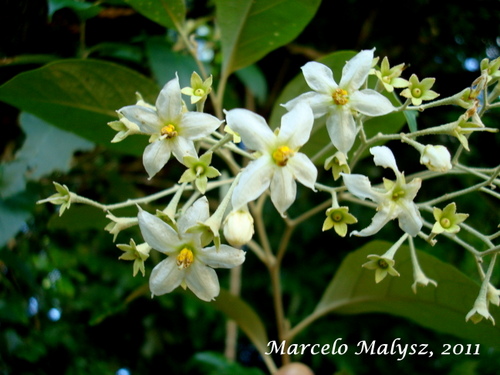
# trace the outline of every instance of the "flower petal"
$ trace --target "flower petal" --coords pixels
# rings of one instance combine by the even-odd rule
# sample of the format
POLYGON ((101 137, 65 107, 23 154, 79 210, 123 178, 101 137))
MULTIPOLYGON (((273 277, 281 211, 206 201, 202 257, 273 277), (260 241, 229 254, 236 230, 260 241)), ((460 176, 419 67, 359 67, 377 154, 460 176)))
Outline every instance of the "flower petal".
POLYGON ((179 233, 183 234, 190 228, 198 224, 198 223, 206 221, 209 217, 209 206, 207 198, 204 196, 194 202, 180 217, 177 222, 177 226, 179 233))
POLYGON ((176 248, 180 241, 178 236, 174 229, 173 229, 161 219, 141 209, 139 212, 138 217, 139 226, 144 240, 153 248, 165 254, 172 254, 176 252, 176 248))
POLYGON ((179 125, 179 135, 192 140, 196 140, 204 137, 210 134, 218 128, 223 122, 214 116, 205 113, 197 112, 187 112, 182 115, 181 121, 179 125))
POLYGON ((150 179, 160 171, 170 158, 171 154, 171 146, 169 142, 165 140, 157 140, 146 147, 143 154, 143 164, 148 174, 150 179))
POLYGON ((240 135, 242 140, 249 149, 262 151, 266 150, 272 146, 276 137, 273 132, 269 127, 264 118, 248 110, 238 108, 226 112, 226 120, 229 127, 240 135))
POLYGON ((333 103, 331 95, 325 95, 312 91, 304 93, 282 105, 284 107, 289 111, 295 106, 299 103, 303 102, 310 106, 313 111, 315 119, 325 115, 328 111, 329 107, 333 105, 333 103))
POLYGON ((331 140, 333 144, 337 149, 346 155, 354 143, 357 131, 354 119, 351 112, 348 107, 342 106, 335 106, 338 107, 331 111, 327 118, 326 123, 327 129, 331 140))
POLYGON ((398 175, 400 174, 399 170, 397 166, 396 161, 392 152, 387 146, 377 146, 370 148, 370 152, 374 157, 374 162, 377 166, 381 166, 385 168, 390 168, 398 175))
POLYGON ((179 270, 177 266, 175 257, 168 257, 157 265, 152 271, 149 282, 150 289, 153 295, 162 295, 171 292, 181 284, 185 276, 185 270, 179 270))
POLYGON ((203 249, 200 253, 197 253, 197 257, 200 261, 213 268, 227 268, 229 269, 242 264, 245 259, 245 252, 243 251, 224 244, 220 244, 218 251, 215 246, 203 249))
POLYGON ((344 183, 351 194, 352 194, 362 199, 369 199, 375 202, 379 202, 382 198, 372 187, 370 181, 366 176, 358 174, 347 174, 341 173, 344 183))
POLYGON ((340 82, 339 87, 347 90, 349 94, 358 89, 365 82, 367 78, 372 65, 374 54, 374 49, 370 50, 364 50, 360 52, 350 60, 346 64, 343 69, 342 73, 342 77, 340 82))
POLYGON ((189 289, 200 299, 208 302, 215 299, 218 295, 220 291, 220 287, 217 275, 215 271, 201 262, 195 262, 186 270, 186 283, 189 289))
POLYGON ((175 137, 164 142, 169 143, 173 153, 176 158, 180 163, 184 164, 184 157, 187 156, 196 157, 197 155, 194 145, 193 141, 184 137, 180 136, 175 137))
POLYGON ((407 233, 412 236, 416 236, 422 228, 423 223, 420 214, 416 205, 412 201, 404 199, 398 203, 399 209, 398 217, 399 221, 399 225, 401 229, 407 233))
POLYGON ((300 102, 281 118, 281 125, 277 139, 279 144, 286 144, 292 149, 297 149, 304 145, 309 139, 314 121, 314 116, 310 107, 306 103, 300 102))
POLYGON ((294 179, 290 168, 284 167, 277 167, 274 173, 272 178, 270 187, 271 193, 271 199, 276 208, 281 215, 284 216, 284 212, 288 209, 295 200, 296 196, 296 183, 294 179))
POLYGON ((314 185, 316 181, 318 173, 315 166, 308 157, 304 154, 299 152, 295 154, 292 158, 288 160, 287 168, 291 170, 294 178, 298 180, 303 185, 315 191, 314 185))
POLYGON ((239 181, 233 192, 232 203, 233 208, 237 210, 249 202, 254 200, 258 197, 269 187, 273 171, 272 161, 269 155, 266 154, 253 161, 243 170, 239 181))
POLYGON ((350 95, 349 102, 352 108, 363 114, 373 117, 380 116, 393 112, 395 108, 387 98, 381 94, 373 90, 369 89, 366 89, 361 91, 356 91, 350 95))
POLYGON ((319 93, 327 95, 331 95, 332 91, 338 87, 333 77, 333 74, 330 68, 323 64, 316 62, 312 61, 307 63, 301 68, 305 79, 310 88, 319 93))
POLYGON ((370 225, 362 230, 360 231, 352 231, 350 235, 363 236, 361 237, 368 236, 375 234, 387 224, 391 220, 395 217, 395 207, 391 206, 385 206, 375 214, 370 225))
POLYGON ((156 102, 156 108, 159 117, 165 126, 169 122, 177 123, 180 119, 182 112, 182 108, 183 106, 181 92, 178 77, 176 77, 165 84, 165 85, 160 92, 156 102))
POLYGON ((136 105, 122 107, 118 112, 130 121, 136 124, 139 128, 141 132, 148 134, 154 134, 159 133, 161 128, 163 124, 158 115, 153 109, 142 106, 136 105))

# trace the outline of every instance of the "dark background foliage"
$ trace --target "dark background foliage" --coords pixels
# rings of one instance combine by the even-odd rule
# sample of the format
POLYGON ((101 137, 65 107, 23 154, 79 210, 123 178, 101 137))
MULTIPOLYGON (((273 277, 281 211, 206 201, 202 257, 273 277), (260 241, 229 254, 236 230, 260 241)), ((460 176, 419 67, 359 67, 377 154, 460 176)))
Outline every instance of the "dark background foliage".
MULTIPOLYGON (((201 352, 221 352, 224 347, 224 320, 222 315, 184 293, 150 299, 146 278, 132 277, 131 264, 116 260, 121 253, 114 245, 110 234, 102 230, 107 221, 94 209, 73 208, 60 219, 52 206, 34 206, 35 201, 52 194, 52 180, 69 185, 78 193, 103 202, 114 202, 166 187, 168 182, 147 182, 140 160, 98 147, 91 151, 76 153, 71 172, 54 174, 30 183, 16 204, 33 212, 26 220, 19 233, 0 249, 0 374, 203 374, 212 372, 201 352)), ((267 100, 254 103, 256 111, 267 117, 283 86, 299 72, 305 62, 338 50, 356 50, 377 47, 376 54, 389 57, 391 64, 408 63, 407 77, 414 72, 420 77, 437 77, 435 90, 444 96, 460 91, 479 75, 477 64, 485 57, 498 58, 500 46, 500 8, 497 0, 480 0, 472 2, 413 0, 404 2, 347 0, 341 2, 324 0, 312 22, 294 42, 271 53, 257 64, 267 78, 268 90, 267 100)), ((0 83, 51 60, 75 57, 90 52, 90 57, 115 61, 151 76, 153 72, 144 46, 152 37, 173 38, 171 34, 118 1, 104 2, 102 11, 83 25, 72 9, 62 8, 49 17, 45 0, 4 0, 0 5, 0 83), (25 56, 25 63, 12 63, 11 58, 25 56), (115 43, 114 48, 94 48, 104 43, 115 43)), ((311 311, 349 248, 347 242, 330 233, 317 234, 324 218, 320 215, 307 222, 295 236, 284 264, 283 281, 286 309, 294 324, 311 311)), ((310 364, 317 374, 331 374, 341 370, 346 374, 383 373, 494 374, 499 365, 497 350, 482 348, 480 357, 441 356, 430 361, 417 356, 398 361, 392 356, 365 356, 361 362, 355 355, 306 357, 297 359, 310 364)), ((361 340, 389 343, 397 337, 408 343, 429 343, 438 352, 443 343, 465 343, 455 338, 428 331, 408 321, 387 315, 370 314, 359 316, 329 316, 320 320, 297 338, 300 343, 330 343, 339 336, 353 348, 361 340)), ((268 322, 274 321, 268 275, 262 265, 249 255, 243 271, 243 295, 268 322)), ((11 161, 25 137, 17 122, 18 110, 0 102, 0 114, 2 162, 11 161)), ((237 358, 244 366, 264 368, 256 351, 245 338, 240 337, 237 358)), ((210 1, 188 1, 189 18, 203 17, 214 10, 210 1)), ((433 116, 422 116, 422 127, 445 123, 456 117, 454 113, 437 111, 433 116)), ((485 166, 498 164, 498 152, 470 154, 470 161, 485 166)), ((460 249, 441 250, 441 257, 471 268, 460 249)), ((230 83, 231 102, 244 103, 243 85, 234 78, 230 83)), ((305 192, 292 207, 298 212, 316 198, 305 192)), ((487 134, 479 135, 483 149, 494 149, 493 140, 487 134)), ((493 202, 486 199, 481 206, 486 221, 493 202)), ((276 212, 269 206, 270 225, 277 225, 273 233, 279 234, 281 229, 272 219, 276 212)), ((389 240, 398 235, 388 227, 382 236, 389 240)), ((222 284, 227 286, 227 273, 220 272, 222 284)), ((473 202, 463 202, 463 208, 477 208, 473 202)), ((128 242, 128 236, 120 235, 118 242, 128 242)), ((173 171, 167 168, 160 175, 166 177, 173 171)), ((498 113, 487 120, 497 123, 498 113)), ((139 233, 131 231, 127 235, 139 237, 139 233)), ((211 360, 221 360, 213 354, 211 360)))

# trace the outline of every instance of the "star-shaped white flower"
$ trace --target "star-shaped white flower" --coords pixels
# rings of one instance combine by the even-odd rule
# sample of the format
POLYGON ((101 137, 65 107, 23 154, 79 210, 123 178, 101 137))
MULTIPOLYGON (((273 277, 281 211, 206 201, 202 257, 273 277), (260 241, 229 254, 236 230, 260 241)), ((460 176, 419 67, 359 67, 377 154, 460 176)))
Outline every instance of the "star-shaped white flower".
POLYGON ((271 200, 282 216, 295 200, 296 196, 296 180, 314 190, 314 186, 317 176, 317 169, 307 156, 297 151, 308 141, 314 120, 313 113, 307 105, 300 103, 282 117, 281 126, 277 131, 273 132, 262 117, 250 111, 243 109, 234 109, 226 112, 226 120, 229 126, 240 135, 243 142, 248 148, 258 151, 260 156, 249 164, 243 171, 240 179, 233 193, 232 200, 233 209, 237 210, 257 198, 269 188, 271 192, 271 200))
POLYGON ((416 205, 413 201, 421 185, 421 179, 413 179, 410 183, 406 183, 404 173, 399 171, 392 151, 387 146, 377 146, 370 149, 371 154, 374 155, 374 161, 376 165, 392 169, 396 176, 396 181, 384 179, 384 188, 373 188, 368 178, 365 176, 357 174, 342 174, 344 182, 349 191, 356 196, 362 199, 368 198, 378 204, 377 211, 370 225, 361 231, 353 231, 352 234, 360 236, 369 236, 375 234, 389 221, 398 218, 400 228, 404 231, 412 236, 416 236, 420 230, 423 224, 420 214, 416 205))
POLYGON ((184 288, 188 287, 197 297, 205 301, 211 301, 219 294, 220 288, 217 275, 213 268, 232 268, 241 264, 245 259, 245 252, 224 244, 220 245, 218 251, 214 246, 202 248, 201 241, 201 232, 190 233, 188 229, 208 219, 209 215, 208 201, 205 196, 195 202, 177 221, 177 231, 159 218, 145 211, 141 210, 138 215, 140 229, 145 241, 154 249, 169 256, 159 263, 153 270, 149 282, 152 295, 161 295, 172 291, 179 286, 184 288))
POLYGON ((388 99, 374 90, 370 89, 359 90, 366 80, 371 68, 375 50, 363 50, 346 63, 343 69, 342 75, 339 85, 334 79, 331 69, 319 62, 309 62, 302 67, 305 80, 313 91, 305 93, 286 103, 284 107, 290 110, 299 102, 305 102, 310 105, 316 118, 326 115, 326 126, 332 142, 335 147, 346 155, 354 143, 357 132, 356 124, 352 113, 357 112, 372 117, 384 115, 393 111, 394 107, 388 99))
POLYGON ((197 157, 193 141, 201 139, 216 130, 222 121, 211 115, 198 112, 187 112, 183 110, 183 104, 178 76, 167 83, 161 91, 157 99, 155 109, 142 105, 125 106, 118 111, 119 115, 136 124, 142 133, 151 135, 149 144, 145 149, 143 156, 143 163, 150 179, 168 162, 172 153, 181 164, 185 156, 197 157))

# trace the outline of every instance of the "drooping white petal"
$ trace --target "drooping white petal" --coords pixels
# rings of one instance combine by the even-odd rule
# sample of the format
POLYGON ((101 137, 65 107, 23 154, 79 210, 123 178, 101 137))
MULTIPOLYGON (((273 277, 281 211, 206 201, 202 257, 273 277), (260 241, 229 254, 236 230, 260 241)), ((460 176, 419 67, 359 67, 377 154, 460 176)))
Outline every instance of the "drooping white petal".
POLYGON ((353 145, 356 137, 356 125, 353 117, 348 107, 342 106, 337 106, 336 108, 332 109, 326 120, 327 131, 333 144, 337 149, 345 154, 347 154, 353 145))
POLYGON ((243 170, 239 181, 233 192, 232 199, 232 207, 237 210, 249 202, 254 200, 262 194, 270 185, 273 168, 272 162, 270 155, 264 154, 264 155, 253 161, 243 170))
POLYGON ((342 77, 338 87, 347 90, 349 94, 358 89, 364 83, 368 76, 372 63, 374 54, 374 50, 363 50, 356 55, 350 60, 346 63, 344 67, 342 73, 342 77))
POLYGON ((176 232, 167 224, 162 220, 156 216, 151 214, 144 210, 140 210, 138 216, 138 220, 141 233, 144 239, 150 246, 156 250, 166 254, 172 254, 176 252, 176 248, 179 244, 180 240, 176 232))
POLYGON ((237 249, 225 244, 220 244, 218 251, 215 246, 203 249, 201 252, 197 253, 197 257, 200 261, 213 268, 232 268, 236 266, 240 265, 244 262, 245 258, 245 252, 241 250, 237 249))
POLYGON ((204 196, 194 202, 180 217, 177 222, 177 228, 181 234, 185 233, 188 229, 196 225, 201 222, 205 222, 209 217, 209 204, 207 198, 204 196))
POLYGON ((304 145, 309 139, 314 121, 314 116, 310 107, 305 103, 298 103, 293 109, 284 115, 282 117, 280 130, 277 138, 278 140, 278 144, 285 144, 292 149, 296 149, 304 145))
POLYGON ((379 202, 381 198, 380 196, 371 186, 370 180, 366 176, 358 174, 347 174, 341 173, 344 183, 351 194, 352 194, 362 199, 369 199, 376 202, 379 202))
POLYGON ((333 77, 333 74, 330 68, 323 64, 316 62, 312 61, 307 63, 301 68, 305 79, 310 88, 317 92, 322 94, 331 95, 332 91, 336 89, 338 86, 333 77))
POLYGON ((185 160, 183 160, 185 156, 189 156, 196 157, 197 154, 194 146, 193 141, 181 136, 177 136, 169 140, 164 141, 169 143, 172 150, 172 152, 178 161, 183 164, 185 160))
POLYGON ((153 295, 162 295, 171 292, 181 284, 185 276, 185 270, 179 270, 176 263, 176 258, 170 255, 169 257, 160 262, 152 271, 149 282, 150 289, 153 295))
POLYGON ((361 113, 372 117, 381 116, 392 112, 395 108, 387 98, 381 94, 373 90, 369 89, 358 91, 353 92, 349 99, 349 105, 356 110, 361 113))
POLYGON ((284 217, 284 212, 288 209, 295 200, 296 196, 296 183, 294 179, 290 168, 284 167, 277 167, 274 171, 270 186, 271 192, 271 199, 274 205, 280 214, 284 217))
POLYGON ((168 125, 168 122, 172 122, 176 123, 179 121, 182 111, 182 100, 179 82, 178 77, 176 77, 165 84, 165 85, 160 92, 156 102, 156 109, 160 118, 164 124, 164 125, 168 125))
POLYGON ((405 190, 406 194, 405 195, 405 199, 412 201, 413 201, 416 196, 417 193, 421 186, 422 182, 421 178, 416 178, 411 181, 411 182, 406 184, 405 186, 405 190))
POLYGON ((362 236, 360 237, 369 236, 375 234, 382 228, 391 220, 395 218, 395 214, 396 206, 392 205, 385 206, 375 214, 370 225, 362 230, 360 231, 355 231, 351 232, 351 235, 362 236))
POLYGON ((398 175, 400 174, 399 170, 397 166, 396 161, 392 152, 387 146, 376 146, 371 148, 370 147, 370 152, 374 157, 374 161, 375 165, 380 166, 391 169, 398 175))
POLYGON ((187 112, 182 115, 180 126, 179 135, 192 140, 196 140, 207 136, 217 129, 222 123, 219 119, 214 116, 205 113, 197 112, 187 112))
POLYGON ((321 94, 314 91, 304 93, 282 105, 284 107, 289 111, 295 106, 299 103, 305 103, 310 106, 313 111, 314 117, 318 118, 324 115, 328 112, 328 108, 333 104, 333 100, 331 95, 321 94))
POLYGON ((220 293, 220 286, 216 272, 211 268, 205 265, 200 261, 195 261, 190 267, 186 269, 186 276, 185 280, 189 289, 200 299, 208 302, 214 299, 220 293))
POLYGON ((316 167, 308 157, 304 154, 299 152, 289 159, 286 168, 290 169, 295 179, 305 186, 315 191, 314 185, 316 181, 318 173, 316 167))
POLYGON ((238 108, 226 112, 226 120, 229 127, 240 135, 243 142, 249 149, 262 151, 267 149, 272 146, 276 137, 273 132, 269 127, 264 118, 248 110, 238 108))
POLYGON ((146 147, 143 154, 143 164, 148 174, 150 179, 160 171, 170 158, 171 154, 171 146, 168 141, 164 140, 157 140, 146 147))
POLYGON ((141 132, 149 134, 154 134, 159 133, 161 128, 163 125, 157 114, 153 109, 142 106, 136 105, 122 107, 118 112, 130 121, 136 124, 139 128, 141 132))
POLYGON ((398 218, 399 220, 399 225, 401 229, 412 236, 416 236, 419 232, 422 227, 423 223, 419 212, 417 206, 410 200, 403 199, 398 202, 399 210, 398 218))

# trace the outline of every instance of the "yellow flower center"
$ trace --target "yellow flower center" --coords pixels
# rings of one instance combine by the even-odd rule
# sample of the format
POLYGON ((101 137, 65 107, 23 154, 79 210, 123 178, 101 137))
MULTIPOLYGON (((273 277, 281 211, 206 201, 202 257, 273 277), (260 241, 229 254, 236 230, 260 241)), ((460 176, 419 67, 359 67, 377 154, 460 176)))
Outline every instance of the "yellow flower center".
POLYGON ((347 104, 349 100, 347 91, 343 89, 337 88, 332 94, 332 98, 335 104, 339 105, 343 105, 347 104))
POLYGON ((178 135, 178 134, 174 125, 170 124, 169 124, 161 128, 160 132, 162 136, 166 136, 167 139, 173 138, 178 135))
POLYGON ((422 93, 421 89, 417 87, 412 90, 412 96, 416 98, 420 97, 422 94, 422 93))
POLYGON ((335 222, 341 222, 343 217, 342 213, 337 211, 338 212, 334 212, 331 216, 331 219, 335 222))
POLYGON ((273 152, 272 156, 277 165, 282 167, 286 165, 290 157, 292 157, 294 153, 288 146, 281 146, 273 152))
POLYGON ((200 88, 199 88, 195 90, 194 91, 194 95, 196 96, 200 96, 200 97, 205 95, 205 90, 204 90, 200 88))
POLYGON ((393 191, 392 198, 395 202, 396 201, 405 196, 405 191, 403 190, 399 190, 397 191, 393 191))
POLYGON ((443 228, 449 228, 451 225, 451 223, 449 219, 447 218, 442 218, 441 220, 440 218, 440 223, 443 228))
POLYGON ((177 257, 177 265, 180 270, 187 268, 192 264, 194 260, 194 256, 193 252, 189 249, 187 248, 183 248, 180 252, 177 257))

